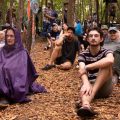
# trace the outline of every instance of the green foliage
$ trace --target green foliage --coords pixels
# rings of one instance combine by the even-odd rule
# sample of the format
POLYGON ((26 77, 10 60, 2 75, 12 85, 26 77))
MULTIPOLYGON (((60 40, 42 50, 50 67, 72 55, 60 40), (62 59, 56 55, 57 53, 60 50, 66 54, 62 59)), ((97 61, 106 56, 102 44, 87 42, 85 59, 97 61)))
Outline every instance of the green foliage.
MULTIPOLYGON (((76 18, 80 19, 82 21, 88 16, 95 12, 96 12, 96 8, 95 1, 97 0, 76 0, 75 10, 76 18)), ((60 19, 62 15, 63 6, 63 2, 67 1, 65 0, 53 0, 53 5, 54 9, 58 12, 59 16, 60 19)), ((3 17, 2 15, 3 18, 0 22, 3 23, 5 22, 5 16, 6 12, 10 5, 10 0, 3 0, 4 2, 4 4, 0 4, 1 10, 4 15, 3 17)), ((104 21, 105 15, 105 3, 103 3, 103 0, 99 0, 99 17, 101 21, 104 21)), ((120 0, 118 0, 117 15, 118 20, 120 20, 120 0)), ((18 10, 18 9, 19 0, 14 0, 14 5, 13 5, 16 10, 18 10)), ((43 2, 43 6, 44 4, 45 6, 45 0, 38 0, 38 1, 40 4, 41 7, 42 5, 41 3, 43 2)), ((27 7, 27 0, 25 0, 24 8, 26 9, 27 7)), ((16 13, 16 14, 18 18, 18 13, 16 13)), ((18 12, 20 11, 16 11, 18 12)))

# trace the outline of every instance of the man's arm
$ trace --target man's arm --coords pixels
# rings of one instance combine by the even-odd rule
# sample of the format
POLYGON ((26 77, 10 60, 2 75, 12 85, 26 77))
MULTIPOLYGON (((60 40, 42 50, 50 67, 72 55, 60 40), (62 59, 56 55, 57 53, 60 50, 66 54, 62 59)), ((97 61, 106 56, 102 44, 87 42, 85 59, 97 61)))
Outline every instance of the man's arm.
POLYGON ((112 53, 108 53, 105 58, 103 58, 100 60, 96 62, 86 65, 86 69, 88 70, 92 70, 100 68, 102 68, 112 65, 114 62, 114 58, 112 53))
POLYGON ((44 16, 48 18, 49 19, 55 19, 55 17, 53 17, 45 13, 44 16))
POLYGON ((85 63, 84 62, 80 62, 79 65, 79 74, 81 79, 83 83, 84 85, 84 83, 88 83, 89 82, 88 79, 87 72, 85 67, 85 63))
POLYGON ((69 35, 66 33, 64 34, 59 36, 59 38, 56 42, 57 47, 58 46, 62 45, 65 38, 66 37, 69 35))
POLYGON ((62 45, 64 40, 64 36, 62 36, 64 35, 60 36, 58 40, 56 41, 56 45, 59 46, 61 46, 62 45))
POLYGON ((80 62, 79 65, 79 71, 80 77, 81 79, 83 84, 81 88, 80 93, 81 96, 85 94, 88 95, 90 95, 92 92, 92 87, 88 79, 87 72, 85 67, 85 63, 84 62, 80 62))

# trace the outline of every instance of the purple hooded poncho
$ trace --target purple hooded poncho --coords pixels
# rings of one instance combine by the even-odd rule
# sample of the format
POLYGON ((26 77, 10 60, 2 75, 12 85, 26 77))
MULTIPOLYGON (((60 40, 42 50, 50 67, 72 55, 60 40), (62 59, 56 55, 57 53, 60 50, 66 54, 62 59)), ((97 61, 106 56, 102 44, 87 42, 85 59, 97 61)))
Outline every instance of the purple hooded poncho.
POLYGON ((2 96, 9 100, 12 103, 17 102, 21 103, 23 102, 27 102, 31 100, 27 98, 27 96, 29 93, 33 93, 46 92, 46 89, 42 86, 35 83, 34 82, 38 76, 38 74, 37 74, 34 66, 32 62, 30 57, 27 52, 24 48, 21 40, 21 36, 19 31, 16 29, 10 28, 8 28, 13 30, 15 34, 15 45, 11 46, 7 45, 6 39, 6 35, 7 31, 6 30, 5 37, 5 45, 0 51, 0 96, 2 96))

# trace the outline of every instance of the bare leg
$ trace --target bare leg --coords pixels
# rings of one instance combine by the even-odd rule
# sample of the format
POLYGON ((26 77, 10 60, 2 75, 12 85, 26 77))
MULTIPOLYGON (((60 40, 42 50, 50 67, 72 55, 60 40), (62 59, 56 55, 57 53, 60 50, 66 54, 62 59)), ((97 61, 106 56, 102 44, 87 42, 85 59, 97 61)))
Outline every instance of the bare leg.
POLYGON ((48 64, 52 65, 53 63, 54 65, 54 61, 56 60, 56 58, 60 56, 62 47, 60 46, 55 46, 55 48, 54 48, 50 58, 50 60, 48 64))
POLYGON ((51 39, 51 45, 50 54, 50 58, 51 56, 51 55, 55 47, 55 41, 52 41, 51 39))
POLYGON ((59 65, 56 65, 57 68, 64 70, 69 70, 72 66, 71 62, 69 61, 67 61, 59 65))
POLYGON ((99 89, 100 91, 100 89, 105 83, 108 79, 112 77, 112 67, 105 67, 107 68, 100 69, 96 80, 94 84, 93 83, 93 88, 92 93, 89 97, 89 95, 85 96, 87 95, 83 95, 81 98, 82 102, 82 106, 87 106, 85 105, 90 106, 90 104, 93 99, 98 91, 99 89))
POLYGON ((50 47, 52 46, 51 41, 48 37, 47 39, 49 48, 50 47))

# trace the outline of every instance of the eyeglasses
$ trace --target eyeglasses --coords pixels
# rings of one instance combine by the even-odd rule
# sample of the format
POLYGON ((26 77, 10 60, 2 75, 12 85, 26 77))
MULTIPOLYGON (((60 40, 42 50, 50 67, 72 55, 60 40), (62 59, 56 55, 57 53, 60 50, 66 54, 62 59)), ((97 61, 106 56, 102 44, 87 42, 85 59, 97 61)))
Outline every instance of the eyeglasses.
POLYGON ((91 38, 94 36, 95 37, 99 37, 101 35, 97 34, 89 34, 88 37, 91 38))

